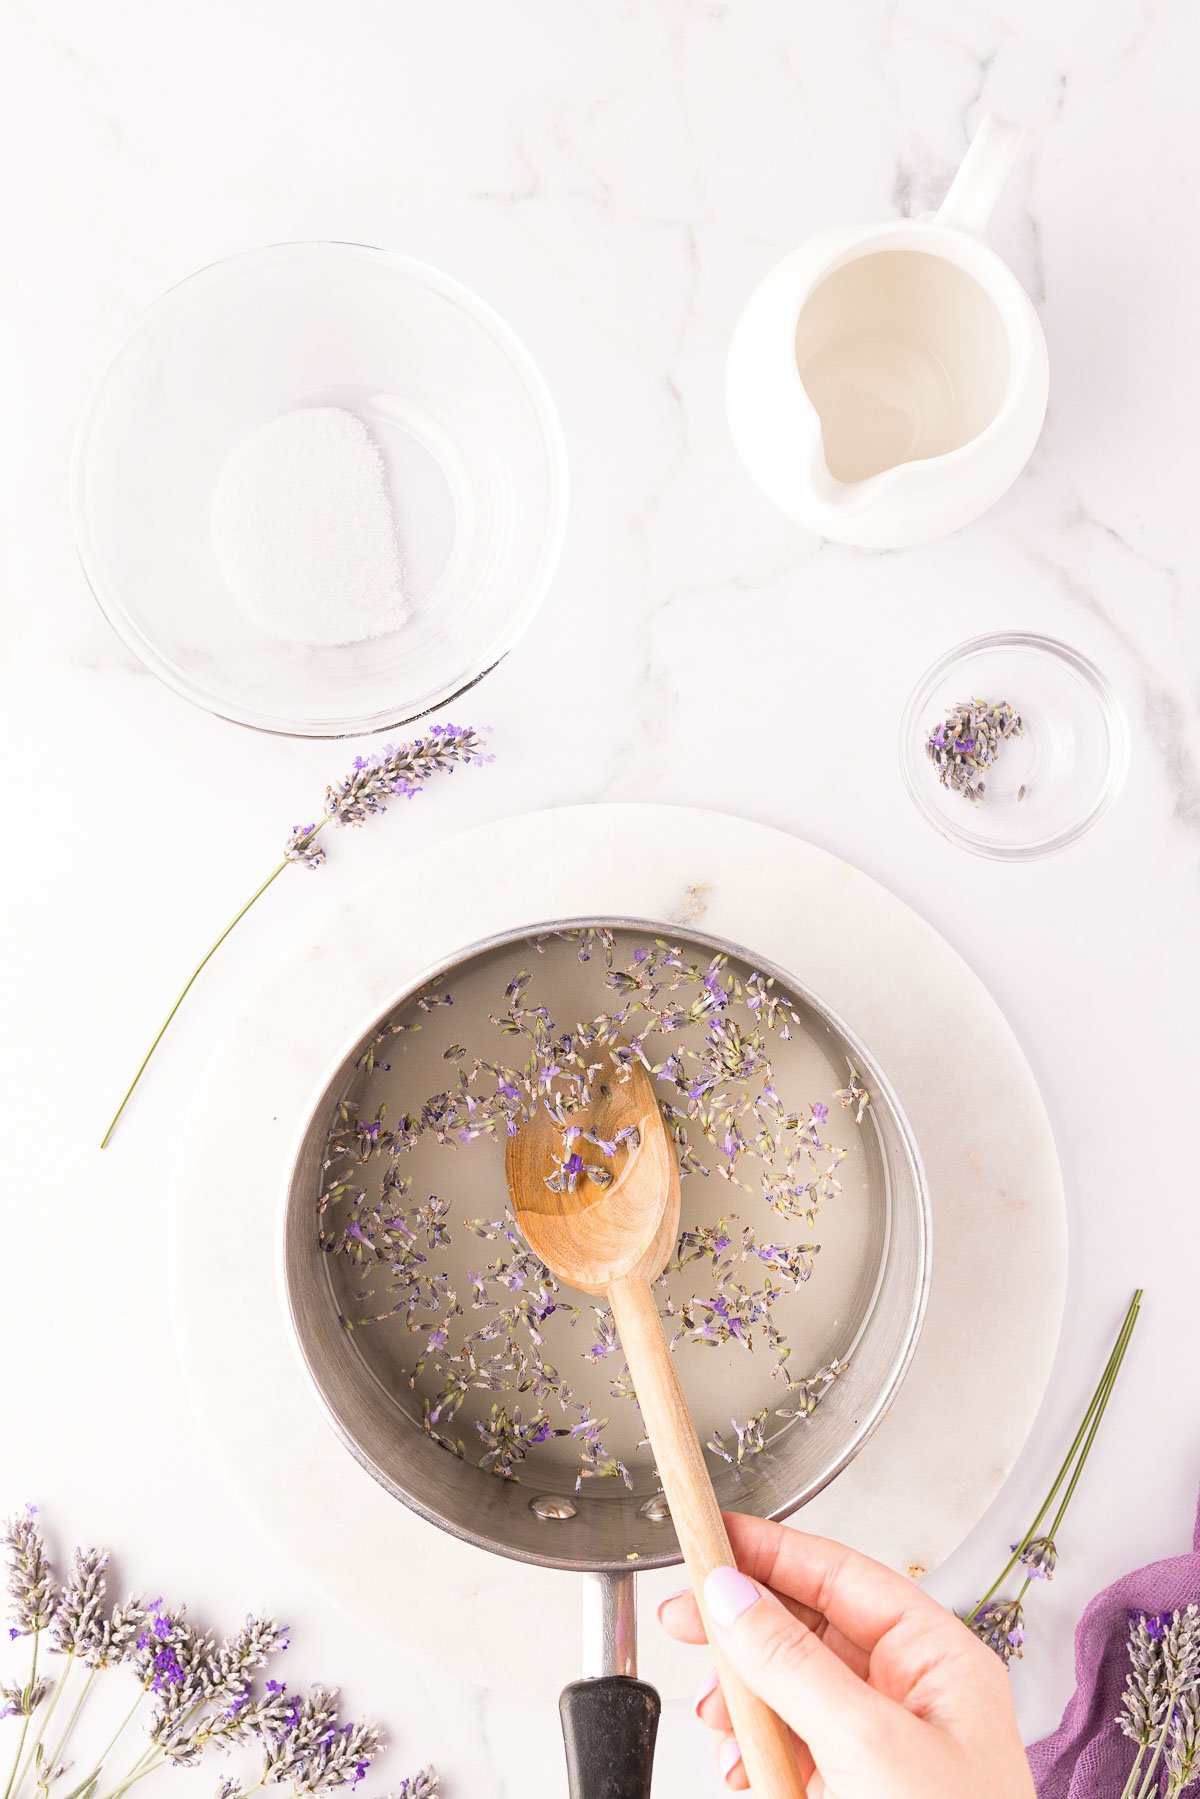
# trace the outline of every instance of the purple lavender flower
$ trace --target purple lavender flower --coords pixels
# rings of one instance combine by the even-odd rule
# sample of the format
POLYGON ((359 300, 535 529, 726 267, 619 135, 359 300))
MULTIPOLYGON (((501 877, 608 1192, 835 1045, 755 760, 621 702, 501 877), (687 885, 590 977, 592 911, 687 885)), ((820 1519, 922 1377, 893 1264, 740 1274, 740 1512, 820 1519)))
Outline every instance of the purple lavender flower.
POLYGON ((433 1767, 429 1766, 415 1775, 402 1780, 395 1799, 436 1799, 440 1791, 439 1778, 433 1767))
POLYGON ((1008 1665, 1012 1660, 1022 1658, 1025 1636, 1022 1605, 1017 1601, 995 1600, 981 1606, 964 1620, 970 1629, 1008 1665))
POLYGON ((36 1508, 31 1506, 9 1520, 2 1541, 7 1553, 7 1585, 15 1626, 9 1637, 39 1632, 49 1625, 57 1608, 58 1597, 41 1530, 35 1518, 36 1508))
POLYGON ((314 839, 319 825, 314 821, 304 825, 295 825, 285 845, 284 854, 286 860, 297 862, 314 869, 322 865, 327 860, 325 848, 314 839))
POLYGON ((79 1656, 86 1661, 94 1661, 103 1649, 106 1640, 104 1606, 108 1552, 76 1548, 73 1555, 71 1569, 52 1623, 50 1634, 52 1647, 60 1654, 79 1656))
MULTIPOLYGON (((1052 1578, 1058 1560, 1056 1545, 1051 1538, 1042 1536, 1032 1539, 1020 1549, 1019 1562, 1032 1580, 1048 1581, 1052 1578)), ((1015 1552, 1019 1546, 1015 1544, 1011 1546, 1015 1552)))
POLYGON ((351 774, 325 791, 325 816, 337 825, 361 826, 367 818, 386 810, 386 799, 398 792, 411 798, 434 774, 451 772, 460 764, 479 766, 495 758, 485 753, 485 738, 474 727, 433 726, 428 736, 400 746, 387 745, 381 754, 357 758, 351 774))

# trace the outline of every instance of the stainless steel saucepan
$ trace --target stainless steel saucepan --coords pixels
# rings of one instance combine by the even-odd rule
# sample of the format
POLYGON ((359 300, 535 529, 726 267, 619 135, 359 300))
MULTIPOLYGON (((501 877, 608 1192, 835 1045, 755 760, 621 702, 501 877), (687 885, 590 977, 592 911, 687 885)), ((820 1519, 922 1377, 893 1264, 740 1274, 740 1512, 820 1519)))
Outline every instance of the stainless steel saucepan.
MULTIPOLYGON (((545 936, 591 924, 663 937, 708 955, 720 951, 774 980, 793 999, 806 1027, 837 1061, 853 1063, 872 1096, 859 1129, 871 1173, 850 1203, 861 1209, 854 1276, 821 1358, 848 1361, 848 1372, 831 1386, 811 1418, 794 1421, 769 1441, 767 1450, 739 1468, 721 1466, 713 1478, 722 1507, 777 1519, 791 1514, 837 1477, 873 1433, 902 1383, 920 1333, 929 1281, 931 1220, 924 1174, 911 1130, 882 1069, 848 1026, 795 977, 741 947, 651 920, 575 920, 529 926, 471 946, 405 989, 337 1061, 303 1128, 286 1197, 282 1238, 283 1272, 293 1335, 317 1396, 347 1449, 391 1494, 431 1522, 486 1551, 587 1576, 583 1676, 562 1694, 561 1711, 572 1794, 578 1799, 643 1799, 648 1792, 660 1701, 653 1688, 636 1678, 635 1568, 652 1568, 680 1561, 669 1517, 652 1492, 577 1493, 569 1471, 538 1475, 538 1487, 498 1478, 443 1450, 424 1430, 405 1381, 386 1382, 339 1319, 328 1257, 319 1251, 316 1212, 325 1146, 339 1099, 353 1080, 364 1046, 432 984, 451 984, 487 958, 545 936)), ((684 1182, 684 1223, 690 1205, 684 1182)))

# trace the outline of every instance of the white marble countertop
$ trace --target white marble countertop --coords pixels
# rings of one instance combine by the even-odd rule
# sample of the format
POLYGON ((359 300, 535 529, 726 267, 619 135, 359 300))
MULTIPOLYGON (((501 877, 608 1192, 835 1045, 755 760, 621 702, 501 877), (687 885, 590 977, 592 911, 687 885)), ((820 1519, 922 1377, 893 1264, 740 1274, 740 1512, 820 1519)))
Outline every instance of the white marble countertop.
MULTIPOLYGON (((8 876, 2 906, 11 941, 4 1015, 7 1187, 0 1312, 7 1381, 0 1508, 36 1496, 63 1537, 111 1541, 134 1580, 165 1583, 220 1619, 266 1602, 294 1624, 294 1659, 394 1726, 397 1770, 436 1760, 449 1798, 562 1791, 554 1709, 437 1685, 416 1660, 399 1665, 306 1590, 208 1464, 181 1396, 164 1295, 164 1181, 178 1112, 230 1008, 269 957, 343 890, 428 840, 515 809, 595 798, 655 798, 738 811, 803 835, 859 864, 924 912, 988 981, 1026 1047, 1057 1130, 1073 1220, 1071 1298, 1054 1384, 1026 1453, 992 1512, 933 1585, 949 1603, 968 1602, 1040 1499, 1136 1281, 1148 1294, 1133 1360, 1076 1501, 1053 1588, 1037 1594, 1015 1690, 1030 1737, 1053 1725, 1072 1685, 1072 1626, 1090 1592, 1129 1566, 1187 1543, 1200 1464, 1190 1337, 1199 1231, 1189 1156, 1200 995, 1196 921, 1200 778, 1195 302, 1200 286, 1193 78, 1200 37, 1195 8, 1117 0, 884 0, 850 8, 669 0, 639 10, 480 0, 442 9, 398 0, 211 0, 203 7, 16 0, 0 7, 7 246, 0 289, 8 876), (191 709, 142 671, 103 621, 76 563, 67 516, 65 469, 82 396, 123 331, 161 290, 205 261, 263 242, 327 236, 391 245, 444 267, 493 302, 538 358, 561 408, 574 484, 567 546, 549 602, 526 641, 476 696, 501 757, 402 816, 340 840, 324 874, 283 881, 208 972, 109 1153, 94 1148, 112 1100, 193 957, 270 867, 282 837, 347 760, 346 748, 257 737, 191 709), (1049 422, 1026 475, 991 514, 951 539, 897 555, 862 554, 809 541, 760 500, 733 455, 720 400, 724 344, 742 301, 775 258, 814 228, 936 202, 984 109, 1033 129, 991 231, 1039 306, 1052 359, 1049 422), (1127 704, 1135 753, 1123 798, 1087 839, 1059 857, 1017 868, 966 856, 934 835, 904 796, 894 750, 898 714, 917 674, 961 637, 1008 625, 1046 630, 1095 658, 1127 704)), ((673 1705, 661 1731, 657 1794, 716 1790, 697 1727, 673 1705)), ((232 1405, 269 1404, 248 1371, 232 1405)))

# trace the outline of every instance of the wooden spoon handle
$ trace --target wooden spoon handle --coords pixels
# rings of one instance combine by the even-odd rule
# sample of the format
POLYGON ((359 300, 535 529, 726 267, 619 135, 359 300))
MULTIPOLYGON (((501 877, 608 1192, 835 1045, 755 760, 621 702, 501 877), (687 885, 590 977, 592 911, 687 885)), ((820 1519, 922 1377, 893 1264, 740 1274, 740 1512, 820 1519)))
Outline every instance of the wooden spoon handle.
MULTIPOLYGON (((703 1592, 705 1578, 716 1566, 734 1566, 734 1559, 698 1437, 681 1388, 651 1289, 645 1281, 630 1277, 611 1284, 608 1295, 683 1556, 707 1631, 703 1592)), ((804 1799, 806 1789, 798 1768, 788 1728, 715 1652, 719 1677, 750 1786, 759 1799, 804 1799)))

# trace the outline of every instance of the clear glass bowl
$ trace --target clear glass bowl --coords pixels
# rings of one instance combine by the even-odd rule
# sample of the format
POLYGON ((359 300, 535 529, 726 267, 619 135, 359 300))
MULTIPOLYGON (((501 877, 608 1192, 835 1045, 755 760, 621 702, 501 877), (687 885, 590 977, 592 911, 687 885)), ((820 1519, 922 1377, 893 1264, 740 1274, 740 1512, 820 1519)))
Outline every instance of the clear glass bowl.
POLYGON ((454 280, 405 256, 355 244, 317 243, 274 246, 231 257, 191 276, 162 296, 127 337, 88 402, 76 440, 70 484, 74 530, 84 571, 107 618, 142 661, 177 692, 214 713, 260 729, 306 736, 364 734, 408 721, 460 695, 501 659, 529 625, 547 590, 561 551, 567 512, 567 462, 561 428, 549 391, 527 351, 496 313, 454 280), (284 410, 313 405, 343 406, 363 419, 380 447, 407 567, 412 612, 397 632, 346 646, 310 647, 267 635, 245 614, 221 577, 210 538, 211 499, 226 456, 244 437, 284 410))
POLYGON ((915 687, 903 714, 899 748, 903 777, 918 811, 948 839, 979 854, 1002 859, 1032 858, 1057 851, 1081 836, 1109 808, 1122 786, 1128 763, 1128 733, 1124 712, 1106 679, 1086 657, 1062 643, 1033 634, 1009 633, 981 637, 962 644, 930 668, 915 687), (986 797, 978 803, 939 782, 937 768, 925 753, 928 736, 956 705, 974 699, 1009 703, 1023 720, 1023 736, 1005 740, 985 773, 986 797))

